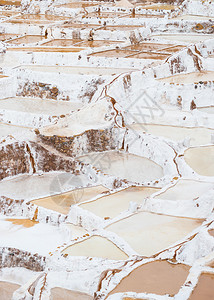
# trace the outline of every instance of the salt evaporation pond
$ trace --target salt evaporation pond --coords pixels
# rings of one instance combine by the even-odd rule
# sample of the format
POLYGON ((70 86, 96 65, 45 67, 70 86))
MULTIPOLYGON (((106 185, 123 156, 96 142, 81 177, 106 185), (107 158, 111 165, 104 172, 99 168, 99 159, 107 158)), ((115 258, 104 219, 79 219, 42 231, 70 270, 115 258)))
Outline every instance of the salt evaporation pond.
POLYGON ((203 146, 205 147, 200 147, 190 148, 184 152, 184 158, 186 162, 194 171, 200 175, 205 176, 214 176, 214 146, 203 146))
POLYGON ((211 143, 212 139, 212 135, 214 134, 214 130, 213 129, 198 127, 188 127, 170 126, 166 125, 146 124, 132 124, 134 125, 129 125, 130 128, 136 131, 143 132, 147 132, 154 135, 163 137, 169 139, 170 139, 176 142, 183 141, 186 139, 189 139, 190 146, 198 146, 207 144, 211 143))
POLYGON ((86 300, 93 300, 93 296, 92 298, 91 296, 81 292, 69 290, 67 289, 56 287, 51 289, 51 300, 86 300))
POLYGON ((202 220, 169 216, 146 212, 140 212, 129 217, 112 224, 106 227, 106 229, 115 233, 119 236, 123 238, 135 251, 141 255, 146 256, 150 256, 155 254, 167 248, 182 239, 202 224, 202 220))
POLYGON ((183 264, 173 264, 164 260, 162 261, 154 261, 150 263, 145 264, 137 268, 130 273, 127 277, 123 278, 119 284, 116 287, 109 295, 125 292, 148 293, 158 294, 161 295, 170 294, 171 296, 176 294, 184 283, 188 275, 190 267, 183 264))
POLYGON ((108 189, 102 186, 95 186, 93 187, 89 187, 85 188, 75 189, 72 191, 66 193, 62 193, 58 195, 54 195, 32 201, 30 202, 32 203, 45 208, 64 214, 68 214, 70 209, 71 205, 77 204, 91 199, 100 194, 108 191, 108 189))
POLYGON ((5 281, 0 281, 0 299, 3 300, 7 300, 12 299, 13 294, 19 287, 20 289, 20 285, 13 283, 5 281))
POLYGON ((189 300, 212 300, 214 297, 214 274, 204 273, 202 273, 196 286, 189 298, 189 300))
POLYGON ((193 180, 185 180, 181 179, 173 186, 168 189, 164 192, 156 196, 155 197, 155 198, 163 200, 182 201, 189 200, 193 200, 199 198, 210 190, 214 188, 214 183, 205 182, 193 180))
POLYGON ((80 207, 89 211, 100 217, 105 218, 112 218, 116 217, 120 213, 128 209, 131 201, 136 203, 138 204, 142 204, 143 200, 144 199, 154 193, 158 191, 160 189, 155 188, 145 187, 131 187, 122 191, 106 196, 104 196, 94 201, 85 203, 80 205, 80 207))
POLYGON ((94 236, 70 246, 64 250, 63 250, 62 254, 67 254, 71 256, 80 256, 91 257, 95 257, 113 260, 125 260, 129 257, 114 244, 110 241, 103 237, 98 236, 94 236))
POLYGON ((126 153, 115 151, 108 151, 106 152, 100 152, 95 154, 93 153, 83 156, 79 157, 78 159, 85 163, 91 164, 95 167, 100 170, 104 173, 112 175, 129 180, 129 181, 136 182, 150 181, 160 179, 163 175, 163 168, 151 160, 147 159, 147 158, 128 153, 126 153))

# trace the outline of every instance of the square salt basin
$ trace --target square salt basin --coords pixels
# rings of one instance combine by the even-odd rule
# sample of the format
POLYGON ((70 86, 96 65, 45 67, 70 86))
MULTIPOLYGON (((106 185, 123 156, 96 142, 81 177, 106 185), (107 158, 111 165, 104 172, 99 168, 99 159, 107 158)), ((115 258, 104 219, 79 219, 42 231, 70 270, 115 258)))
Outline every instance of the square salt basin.
POLYGON ((130 125, 128 127, 136 131, 143 132, 147 132, 156 136, 160 136, 174 141, 177 142, 184 141, 187 137, 191 140, 189 140, 190 146, 198 146, 207 144, 211 143, 212 137, 214 133, 213 129, 198 127, 190 127, 170 126, 166 125, 146 124, 136 124, 138 123, 130 125))
POLYGON ((90 164, 104 173, 128 180, 134 182, 139 182, 157 180, 163 177, 163 168, 151 160, 147 159, 147 158, 132 154, 116 151, 107 151, 105 152, 93 153, 83 156, 78 157, 78 160, 82 161, 82 162, 90 164))
POLYGON ((38 205, 38 206, 46 208, 63 214, 68 214, 71 206, 72 205, 90 200, 98 195, 108 191, 108 189, 100 185, 100 186, 89 187, 85 188, 75 189, 69 192, 51 196, 31 201, 31 203, 38 205))
POLYGON ((139 254, 148 257, 160 252, 165 249, 179 242, 183 239, 195 229, 201 225, 203 221, 197 219, 183 218, 164 215, 146 212, 140 212, 129 217, 112 224, 106 227, 106 229, 115 233, 120 237, 121 237, 139 254))
POLYGON ((214 183, 205 182, 193 180, 184 180, 182 179, 177 182, 173 187, 171 187, 164 192, 154 197, 156 199, 167 200, 178 201, 193 200, 197 199, 208 192, 209 190, 214 188, 214 183))
POLYGON ((158 188, 142 187, 131 187, 126 189, 107 196, 104 196, 94 201, 85 203, 80 205, 80 207, 89 211, 100 217, 105 218, 113 218, 120 214, 122 212, 128 209, 131 201, 135 202, 138 204, 142 204, 143 199, 144 199, 159 190, 158 188))
POLYGON ((112 260, 125 260, 129 257, 113 243, 107 239, 103 237, 99 236, 93 236, 89 238, 88 238, 81 242, 76 243, 68 247, 64 250, 63 249, 62 254, 66 254, 72 256, 77 256, 94 257, 112 260))
POLYGON ((204 146, 202 147, 196 147, 187 149, 184 154, 184 158, 187 164, 198 174, 202 176, 214 177, 214 146, 204 146))
MULTIPOLYGON (((179 290, 184 283, 188 275, 190 267, 183 264, 173 264, 165 260, 160 261, 155 261, 142 265, 134 270, 127 276, 123 278, 113 291, 108 295, 112 295, 118 293, 132 292, 141 293, 151 293, 161 295, 169 294, 171 296, 177 294, 179 290)), ((123 298, 123 300, 127 299, 135 299, 133 298, 123 298)))
POLYGON ((57 287, 51 289, 51 300, 86 300, 92 300, 95 299, 91 296, 87 294, 80 292, 66 289, 57 287))

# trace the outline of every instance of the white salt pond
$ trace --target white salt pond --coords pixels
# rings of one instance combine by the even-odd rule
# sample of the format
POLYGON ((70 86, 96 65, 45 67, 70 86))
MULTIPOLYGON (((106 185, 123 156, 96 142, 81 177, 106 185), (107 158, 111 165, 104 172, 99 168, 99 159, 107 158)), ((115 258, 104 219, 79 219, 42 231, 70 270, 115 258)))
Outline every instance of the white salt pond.
POLYGON ((13 219, 0 219, 0 237, 1 235, 0 243, 0 247, 6 247, 17 248, 22 250, 40 254, 41 255, 48 255, 49 252, 54 251, 57 247, 65 242, 66 237, 62 230, 58 228, 46 224, 42 224, 35 222, 32 227, 29 223, 33 221, 26 222, 26 220, 20 219, 15 219, 13 222, 13 219))
POLYGON ((94 68, 94 67, 66 66, 48 66, 32 65, 28 65, 26 66, 22 66, 21 69, 31 70, 37 72, 41 72, 56 73, 61 74, 59 73, 68 74, 88 75, 114 75, 114 74, 132 71, 134 70, 130 68, 104 68, 98 67, 94 68))
POLYGON ((212 140, 212 135, 214 134, 214 130, 213 129, 198 127, 188 127, 170 126, 166 125, 146 124, 133 124, 128 126, 133 130, 141 132, 145 132, 158 136, 173 140, 173 141, 178 142, 182 141, 185 139, 189 139, 190 145, 191 146, 198 146, 203 145, 210 144, 212 140))
POLYGON ((145 212, 141 212, 126 218, 106 227, 106 229, 115 233, 119 236, 123 238, 138 254, 145 256, 150 256, 155 254, 165 249, 178 242, 191 232, 202 224, 202 221, 195 219, 174 217, 170 216, 151 213, 145 212))
POLYGON ((138 204, 142 204, 143 199, 158 191, 160 189, 155 188, 145 187, 131 187, 122 191, 106 196, 104 196, 94 201, 86 203, 80 205, 80 207, 89 211, 100 217, 105 218, 112 218, 116 217, 120 213, 128 209, 131 201, 136 203, 138 204))
POLYGON ((79 157, 78 159, 85 163, 89 163, 104 173, 112 175, 129 180, 129 181, 136 182, 150 181, 160 179, 163 175, 163 170, 161 166, 150 160, 144 157, 139 156, 132 154, 115 151, 108 151, 104 152, 94 153, 79 157))
POLYGON ((214 35, 208 34, 162 34, 160 35, 152 35, 152 37, 155 37, 159 39, 169 40, 181 42, 194 43, 196 43, 202 41, 209 40, 207 39, 212 39, 214 35))
POLYGON ((199 72, 194 72, 185 74, 181 74, 175 75, 168 77, 157 79, 161 82, 165 83, 184 84, 198 83, 201 82, 214 81, 214 71, 203 71, 199 72))
POLYGON ((199 15, 182 15, 172 18, 174 20, 198 20, 204 21, 205 20, 214 20, 214 17, 199 15))
POLYGON ((125 260, 129 257, 128 256, 114 244, 110 241, 105 238, 98 236, 94 236, 70 246, 61 252, 64 254, 67 254, 73 256, 78 256, 95 257, 113 260, 125 260))
POLYGON ((196 109, 204 113, 210 114, 214 114, 214 106, 211 106, 207 107, 200 107, 196 109))
POLYGON ((44 100, 40 98, 30 98, 15 97, 15 98, 0 99, 0 109, 2 109, 20 112, 25 112, 32 113, 58 116, 69 113, 80 108, 83 104, 79 102, 77 103, 66 101, 55 100, 47 99, 49 100, 44 100))
POLYGON ((85 188, 75 189, 72 191, 65 193, 64 193, 57 195, 53 195, 48 197, 35 200, 30 203, 32 203, 45 208, 65 214, 68 214, 71 206, 72 205, 83 202, 89 200, 102 193, 108 191, 108 189, 102 186, 96 186, 92 187, 89 187, 85 188))
POLYGON ((3 137, 5 137, 9 135, 21 135, 27 137, 31 137, 33 138, 35 134, 32 132, 30 128, 19 126, 12 125, 0 123, 0 138, 3 137))
POLYGON ((188 200, 192 200, 196 199, 209 191, 209 190, 214 188, 214 183, 205 182, 193 180, 187 180, 181 179, 173 186, 168 189, 164 192, 156 196, 155 197, 155 198, 163 200, 168 200, 177 201, 181 200, 182 201, 188 200))
POLYGON ((13 178, 0 181, 0 195, 6 196, 10 198, 15 199, 33 200, 59 194, 69 191, 73 190, 78 184, 81 185, 87 183, 87 178, 84 176, 75 176, 70 173, 54 172, 52 173, 48 173, 41 175, 22 175, 13 178))
POLYGON ((200 147, 190 148, 184 152, 184 158, 186 162, 194 171, 200 175, 205 176, 214 176, 214 146, 203 146, 205 147, 200 147))

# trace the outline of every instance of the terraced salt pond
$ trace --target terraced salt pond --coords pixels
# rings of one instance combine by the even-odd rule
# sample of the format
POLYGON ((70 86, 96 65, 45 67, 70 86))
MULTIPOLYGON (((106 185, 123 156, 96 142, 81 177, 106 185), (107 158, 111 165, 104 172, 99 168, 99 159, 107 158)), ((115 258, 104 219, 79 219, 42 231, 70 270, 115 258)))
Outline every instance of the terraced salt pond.
POLYGON ((34 133, 30 131, 30 128, 20 126, 16 126, 7 124, 0 123, 0 138, 3 137, 5 137, 9 135, 17 135, 24 134, 26 138, 27 137, 30 136, 34 136, 34 133))
POLYGON ((180 201, 193 200, 198 198, 205 194, 210 190, 214 188, 214 183, 192 180, 187 180, 181 179, 173 186, 168 189, 164 192, 154 197, 157 199, 165 200, 180 201))
POLYGON ((214 114, 214 106, 211 106, 207 107, 200 107, 196 109, 204 113, 210 114, 214 114))
POLYGON ((213 35, 209 34, 162 34, 160 35, 152 35, 152 37, 155 37, 159 39, 174 41, 183 42, 191 43, 195 43, 207 40, 213 38, 213 35))
POLYGON ((89 41, 77 40, 61 39, 55 39, 57 40, 52 40, 44 43, 42 44, 43 46, 60 47, 68 47, 74 45, 77 47, 98 47, 114 45, 121 43, 120 41, 100 40, 89 41))
POLYGON ((91 164, 95 167, 100 170, 104 173, 112 175, 129 180, 129 181, 136 182, 151 181, 159 179, 163 176, 163 168, 151 160, 147 159, 147 158, 131 154, 115 151, 107 151, 105 152, 93 153, 83 156, 78 157, 79 160, 85 163, 91 164))
POLYGON ((78 189, 76 189, 70 192, 60 194, 47 197, 32 201, 31 203, 35 204, 39 206, 59 212, 59 213, 68 214, 71 206, 72 205, 86 201, 91 199, 98 195, 108 191, 108 189, 102 186, 97 186, 93 187, 90 187, 78 189))
POLYGON ((214 72, 212 71, 203 71, 199 72, 195 72, 184 74, 175 75, 168 77, 157 79, 161 82, 165 83, 184 84, 198 83, 201 82, 214 81, 214 72))
POLYGON ((213 299, 214 291, 214 274, 204 273, 202 273, 199 278, 199 280, 195 288, 189 298, 189 300, 209 300, 213 299))
POLYGON ((100 217, 105 218, 112 218, 116 217, 120 213, 128 209, 131 201, 135 202, 138 204, 142 204, 143 199, 158 191, 160 189, 155 188, 145 187, 131 187, 122 191, 106 196, 104 196, 94 201, 86 203, 80 205, 80 207, 89 211, 100 217))
POLYGON ((22 44, 37 43, 42 41, 46 38, 44 36, 32 35, 27 35, 11 40, 8 42, 6 42, 10 44, 14 44, 18 45, 22 44))
POLYGON ((30 98, 15 97, 15 98, 0 99, 0 109, 8 110, 13 111, 30 113, 47 115, 58 116, 69 113, 80 108, 82 104, 78 102, 79 103, 65 101, 55 100, 47 99, 49 100, 44 100, 40 98, 30 98))
POLYGON ((172 19, 175 20, 183 20, 181 19, 186 20, 202 20, 200 21, 209 20, 214 20, 214 17, 209 16, 197 15, 180 15, 182 16, 178 16, 172 19))
POLYGON ((51 300, 85 300, 93 300, 93 297, 90 296, 84 293, 79 292, 75 291, 72 291, 67 289, 56 287, 51 289, 51 300))
POLYGON ((125 260, 129 257, 126 254, 110 241, 105 238, 98 236, 93 236, 81 242, 79 242, 69 247, 62 251, 62 254, 66 254, 72 256, 78 256, 95 257, 113 260, 125 260))
POLYGON ((140 212, 106 227, 106 229, 115 233, 119 236, 123 238, 138 254, 145 256, 150 256, 155 254, 165 249, 178 242, 202 224, 202 221, 195 219, 174 217, 165 215, 161 215, 153 213, 144 212, 140 212))
POLYGON ((151 293, 161 295, 169 294, 171 296, 177 294, 179 290, 186 280, 190 268, 183 264, 173 264, 164 260, 162 261, 154 261, 150 263, 145 264, 133 270, 127 277, 123 278, 119 284, 116 287, 109 295, 126 292, 147 293, 151 293))
POLYGON ((84 176, 74 176, 70 173, 50 172, 42 175, 24 175, 13 178, 0 181, 0 186, 1 194, 10 198, 15 199, 24 199, 27 201, 38 199, 50 196, 52 197, 57 194, 65 193, 74 189, 76 185, 81 184, 79 185, 88 184, 88 179, 84 176))
POLYGON ((212 140, 212 136, 214 133, 214 129, 205 128, 199 127, 189 127, 170 126, 166 125, 146 124, 134 124, 129 126, 130 129, 141 132, 146 132, 152 134, 156 136, 160 136, 165 138, 170 139, 176 142, 180 142, 186 140, 184 139, 189 139, 190 146, 198 146, 203 145, 210 144, 212 140))
POLYGON ((47 255, 51 251, 55 250, 59 244, 63 244, 66 238, 61 229, 45 224, 36 223, 32 226, 27 224, 32 221, 27 222, 27 219, 19 222, 16 218, 12 223, 12 219, 6 220, 8 219, 0 219, 0 232, 1 238, 0 243, 0 247, 6 247, 17 248, 26 251, 32 251, 33 254, 37 253, 41 255, 47 255), (48 244, 47 241, 47 236, 48 238, 48 244))
POLYGON ((194 171, 200 175, 205 176, 214 176, 214 146, 205 146, 201 147, 196 147, 187 149, 184 154, 184 158, 186 162, 194 171))
POLYGON ((7 300, 12 299, 13 294, 19 287, 20 289, 20 285, 13 283, 5 281, 0 281, 0 294, 1 300, 7 300))
POLYGON ((83 67, 77 66, 79 67, 67 66, 42 66, 34 65, 31 65, 27 66, 22 66, 21 69, 30 70, 37 72, 45 72, 56 73, 71 74, 75 74, 82 75, 80 74, 87 75, 114 75, 118 73, 131 71, 133 69, 127 68, 106 68, 96 67, 98 68, 83 67))

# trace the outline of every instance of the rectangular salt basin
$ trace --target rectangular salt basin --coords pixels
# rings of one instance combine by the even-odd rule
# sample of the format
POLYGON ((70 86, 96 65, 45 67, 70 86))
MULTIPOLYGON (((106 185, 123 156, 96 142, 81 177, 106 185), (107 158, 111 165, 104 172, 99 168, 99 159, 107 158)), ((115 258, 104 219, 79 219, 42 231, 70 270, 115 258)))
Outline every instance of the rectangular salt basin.
POLYGON ((0 109, 2 109, 20 112, 27 112, 37 114, 42 114, 47 115, 58 116, 69 113, 80 108, 82 105, 82 103, 77 103, 65 101, 55 100, 44 100, 40 98, 30 98, 15 97, 15 98, 0 99, 0 109))
POLYGON ((40 14, 24 14, 26 15, 21 15, 9 20, 10 23, 16 23, 33 24, 44 24, 53 23, 55 22, 64 21, 68 19, 68 17, 62 16, 57 16, 44 14, 38 15, 40 14))
POLYGON ((30 128, 19 126, 12 125, 0 123, 0 138, 5 137, 9 135, 21 135, 26 137, 32 136, 33 138, 34 134, 35 133, 31 132, 30 128))
POLYGON ((78 182, 84 185, 88 183, 87 177, 83 176, 75 176, 71 173, 55 172, 46 173, 42 175, 23 175, 6 180, 0 181, 0 196, 5 196, 14 199, 23 199, 27 201, 38 199, 59 194, 67 192, 73 190, 78 182))
POLYGON ((129 257, 114 244, 110 241, 103 237, 97 236, 93 236, 83 241, 70 246, 64 250, 63 249, 62 254, 66 254, 72 256, 96 257, 105 259, 116 260, 125 260, 129 257))
POLYGON ((183 20, 181 19, 186 20, 203 20, 201 21, 208 20, 214 20, 214 17, 209 16, 197 15, 182 15, 172 18, 174 20, 183 20))
POLYGON ((45 39, 45 37, 44 36, 34 35, 26 35, 21 37, 20 37, 7 42, 7 43, 12 44, 14 44, 18 45, 22 44, 37 43, 45 39))
POLYGON ((188 138, 190 139, 190 146, 197 146, 201 145, 210 144, 212 140, 212 136, 214 133, 214 129, 195 127, 190 128, 192 127, 186 128, 188 127, 172 126, 165 125, 147 124, 132 124, 134 125, 129 125, 130 128, 136 131, 143 132, 147 132, 156 136, 161 136, 165 138, 170 139, 176 142, 182 141, 188 138))
POLYGON ((143 199, 144 199, 159 190, 158 188, 142 187, 131 187, 122 191, 106 196, 104 196, 94 201, 86 203, 80 205, 80 207, 89 211, 100 217, 105 218, 112 218, 116 217, 120 213, 128 209, 131 201, 135 202, 139 204, 142 204, 143 199))
POLYGON ((185 180, 181 179, 172 187, 171 187, 164 192, 156 196, 155 198, 163 200, 182 201, 189 200, 193 200, 198 198, 207 193, 209 190, 214 188, 214 183, 205 182, 193 180, 185 180))
POLYGON ((56 287, 51 289, 51 299, 54 300, 89 300, 93 300, 94 298, 84 293, 76 291, 74 291, 62 288, 56 287))
POLYGON ((161 215, 153 213, 141 212, 126 218, 106 227, 106 229, 115 233, 120 237, 121 237, 139 254, 145 256, 150 256, 155 254, 169 247, 175 243, 186 237, 191 232, 202 224, 201 220, 186 218, 174 217, 165 215, 161 215))
MULTIPOLYGON (((171 296, 177 294, 179 290, 184 283, 189 273, 190 267, 183 264, 174 264, 169 262, 165 260, 159 260, 157 261, 153 261, 149 263, 144 264, 134 270, 121 280, 119 284, 113 289, 109 295, 112 295, 118 293, 130 292, 130 291, 138 293, 149 293, 161 295, 169 294, 171 296)), ((133 298, 123 298, 123 300, 128 299, 135 299, 133 298)))
POLYGON ((38 47, 8 47, 8 51, 18 51, 35 52, 51 52, 68 53, 72 52, 74 53, 79 52, 85 49, 83 48, 72 48, 54 47, 47 47, 41 46, 43 47, 36 46, 38 47))
POLYGON ((202 71, 200 72, 195 72, 184 74, 175 75, 168 77, 158 79, 158 81, 165 83, 183 84, 187 84, 211 81, 214 81, 214 71, 202 71))
POLYGON ((37 72, 43 72, 58 73, 69 74, 88 75, 113 75, 124 72, 132 71, 134 69, 126 68, 109 68, 95 67, 97 68, 91 67, 83 67, 77 66, 79 67, 67 66, 44 66, 32 65, 28 65, 26 66, 22 66, 21 69, 31 70, 37 72))
POLYGON ((91 153, 84 156, 78 157, 79 160, 85 163, 91 164, 92 165, 104 173, 108 174, 134 182, 139 182, 156 180, 160 179, 163 175, 163 168, 151 160, 144 157, 139 156, 132 154, 116 151, 105 151, 107 152, 91 153))
POLYGON ((85 188, 76 189, 72 191, 69 192, 51 196, 32 201, 31 203, 35 204, 42 207, 64 214, 68 214, 70 209, 71 205, 77 204, 91 199, 98 195, 108 191, 108 189, 100 185, 100 186, 89 187, 85 188))
POLYGON ((157 37, 158 39, 162 39, 176 41, 183 42, 196 43, 202 41, 209 40, 207 39, 212 39, 214 35, 202 34, 183 34, 163 34, 159 35, 152 35, 152 37, 157 37))
POLYGON ((42 44, 43 46, 47 46, 58 47, 56 46, 64 47, 68 47, 74 45, 72 46, 79 47, 97 47, 108 46, 118 44, 122 42, 118 41, 102 40, 87 41, 81 40, 60 39, 55 39, 57 40, 52 40, 42 44))

